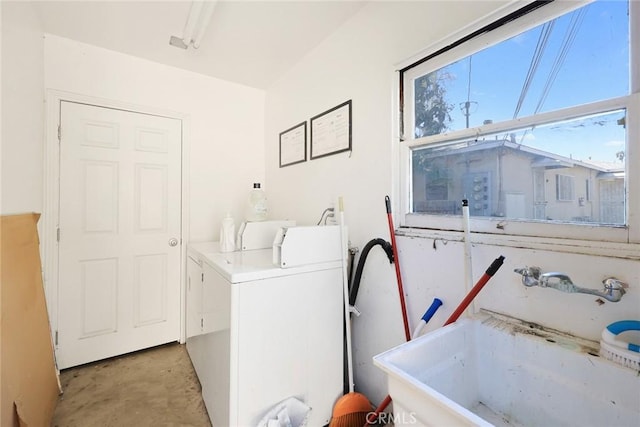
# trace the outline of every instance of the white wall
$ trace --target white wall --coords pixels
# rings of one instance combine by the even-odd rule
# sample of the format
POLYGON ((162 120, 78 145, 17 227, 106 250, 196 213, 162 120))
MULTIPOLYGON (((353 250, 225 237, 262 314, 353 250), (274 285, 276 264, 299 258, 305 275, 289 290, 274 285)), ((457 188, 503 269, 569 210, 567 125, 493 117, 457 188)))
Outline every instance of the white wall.
MULTIPOLYGON (((2 2, 2 213, 42 210, 43 189, 42 164, 44 121, 42 103, 45 89, 53 89, 175 112, 188 117, 190 240, 216 240, 222 215, 229 209, 239 223, 251 182, 264 180, 272 218, 289 217, 308 224, 317 222, 324 208, 341 195, 345 200, 345 214, 353 245, 361 247, 376 236, 389 240, 384 203, 387 194, 397 203, 394 184, 397 173, 394 121, 396 97, 395 66, 432 43, 484 15, 507 1, 488 2, 431 1, 427 2, 372 2, 305 58, 266 93, 256 90, 50 35, 42 43, 42 30, 30 4, 2 2), (353 151, 280 169, 278 165, 278 133, 348 99, 353 99, 353 151)), ((497 255, 505 255, 508 261, 477 299, 476 306, 490 308, 593 339, 609 319, 640 318, 640 268, 638 260, 479 245, 473 247, 474 273, 477 278, 497 255), (620 303, 597 305, 590 296, 565 294, 549 289, 524 289, 511 270, 524 264, 565 267, 577 284, 596 288, 603 275, 616 274, 633 285, 620 303)), ((394 271, 380 250, 374 248, 369 257, 357 301, 363 316, 354 319, 356 386, 377 404, 387 394, 383 376, 371 363, 372 356, 404 341, 394 271)), ((398 244, 411 321, 415 321, 437 295, 446 302, 429 327, 439 327, 464 295, 461 264, 463 245, 451 240, 401 237, 398 244)))
POLYGON ((217 240, 221 221, 228 210, 239 224, 244 214, 244 207, 253 182, 264 181, 264 147, 263 140, 264 118, 264 92, 259 90, 171 67, 52 35, 46 34, 44 44, 45 88, 74 93, 150 108, 174 112, 187 117, 188 133, 185 140, 188 148, 189 176, 190 233, 186 236, 192 241, 217 240))
MULTIPOLYGON (((316 223, 324 208, 340 195, 345 197, 345 215, 353 245, 361 248, 371 239, 378 237, 390 240, 383 197, 388 194, 396 204, 398 196, 394 192, 398 179, 396 152, 397 137, 393 121, 397 103, 395 67, 424 49, 508 2, 429 1, 425 2, 373 2, 309 54, 267 92, 265 131, 267 192, 273 214, 294 218, 303 223, 316 223), (353 151, 282 168, 278 167, 278 134, 284 130, 349 99, 353 99, 353 151)), ((609 320, 640 317, 640 262, 634 260, 475 244, 473 250, 474 278, 479 278, 493 260, 500 255, 506 256, 505 264, 476 301, 475 307, 495 310, 595 340, 609 320), (631 283, 632 287, 620 303, 597 304, 592 296, 566 294, 550 289, 524 289, 513 269, 525 265, 553 266, 564 270, 581 286, 597 288, 605 275, 615 275, 631 283)), ((380 249, 376 248, 369 255, 356 303, 363 315, 353 319, 355 386, 377 404, 387 395, 384 377, 371 361, 372 356, 404 341, 404 337, 394 270, 380 249)), ((436 296, 446 302, 429 325, 431 329, 441 326, 465 295, 463 259, 463 245, 455 240, 461 236, 436 240, 412 236, 398 238, 399 255, 412 328, 436 296)))
POLYGON ((38 17, 31 4, 22 2, 2 2, 2 119, 1 188, 0 213, 5 214, 28 212, 42 212, 43 171, 42 167, 44 123, 43 93, 44 77, 42 28, 38 17))
MULTIPOLYGON (((389 194, 395 202, 393 183, 396 132, 392 127, 397 81, 395 65, 451 32, 492 10, 496 3, 486 2, 470 2, 463 7, 456 1, 454 12, 448 7, 454 3, 440 2, 373 2, 330 37, 267 91, 265 140, 267 148, 266 153, 267 192, 272 212, 277 216, 289 216, 303 223, 316 223, 324 208, 339 196, 344 196, 346 220, 352 244, 361 248, 371 239, 379 237, 389 240, 389 234, 384 199, 389 194), (282 168, 278 167, 278 133, 349 99, 353 102, 353 151, 282 168)), ((354 323, 355 385, 377 404, 386 393, 382 375, 371 363, 371 356, 404 341, 394 270, 380 249, 376 248, 370 253, 356 303, 363 313, 354 323)))

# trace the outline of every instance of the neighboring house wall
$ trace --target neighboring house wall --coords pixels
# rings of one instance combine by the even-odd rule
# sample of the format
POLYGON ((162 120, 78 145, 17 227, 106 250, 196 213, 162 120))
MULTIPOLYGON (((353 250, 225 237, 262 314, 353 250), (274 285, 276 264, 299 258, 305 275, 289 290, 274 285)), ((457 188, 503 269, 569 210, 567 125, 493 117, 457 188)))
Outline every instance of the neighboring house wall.
POLYGON ((494 216, 501 217, 507 214, 506 194, 519 195, 525 207, 525 214, 531 215, 533 202, 533 182, 530 166, 532 156, 500 148, 479 151, 437 158, 428 163, 427 172, 414 176, 414 185, 421 186, 427 190, 414 191, 414 203, 425 212, 454 214, 460 213, 461 199, 469 199, 470 216, 494 216), (445 181, 448 188, 447 195, 448 201, 429 200, 427 194, 436 194, 435 190, 430 192, 430 187, 444 185, 445 181))
POLYGON ((498 147, 423 159, 414 163, 413 185, 414 211, 434 214, 459 214, 461 210, 461 199, 468 199, 470 216, 483 216, 585 222, 597 222, 622 224, 624 220, 624 179, 601 179, 599 170, 581 165, 570 167, 535 167, 536 162, 553 159, 505 147, 498 147))
POLYGON ((597 200, 590 202, 586 201, 587 193, 587 181, 593 182, 593 178, 597 172, 580 166, 575 167, 551 169, 545 170, 546 219, 552 220, 575 221, 598 221, 599 214, 593 210, 594 204, 597 208, 597 200))
POLYGON ((624 185, 624 178, 600 178, 600 171, 582 166, 573 166, 575 167, 545 170, 546 219, 555 220, 618 224, 624 224, 625 218, 624 185), (569 177, 573 180, 573 198, 569 200, 558 200, 557 175, 569 177))

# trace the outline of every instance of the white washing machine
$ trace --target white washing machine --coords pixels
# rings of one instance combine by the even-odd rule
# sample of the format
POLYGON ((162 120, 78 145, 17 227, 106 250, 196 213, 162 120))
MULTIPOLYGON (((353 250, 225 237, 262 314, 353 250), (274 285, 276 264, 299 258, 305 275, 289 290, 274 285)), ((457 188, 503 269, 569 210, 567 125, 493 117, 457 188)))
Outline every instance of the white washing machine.
POLYGON ((202 394, 213 426, 255 426, 273 406, 292 396, 311 407, 308 426, 321 426, 329 423, 334 403, 343 394, 343 324, 342 263, 338 261, 324 262, 285 268, 276 267, 273 263, 273 250, 267 249, 220 253, 216 242, 191 244, 188 249, 187 322, 187 348, 202 386, 202 394))

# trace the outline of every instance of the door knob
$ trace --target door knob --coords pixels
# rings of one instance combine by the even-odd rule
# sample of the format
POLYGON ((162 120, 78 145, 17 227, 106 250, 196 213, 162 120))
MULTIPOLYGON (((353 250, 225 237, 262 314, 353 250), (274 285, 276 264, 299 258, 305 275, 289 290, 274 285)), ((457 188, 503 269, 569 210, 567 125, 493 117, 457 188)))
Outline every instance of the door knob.
POLYGON ((172 239, 169 239, 168 244, 169 242, 169 246, 174 247, 178 244, 178 239, 174 238, 170 238, 172 239))

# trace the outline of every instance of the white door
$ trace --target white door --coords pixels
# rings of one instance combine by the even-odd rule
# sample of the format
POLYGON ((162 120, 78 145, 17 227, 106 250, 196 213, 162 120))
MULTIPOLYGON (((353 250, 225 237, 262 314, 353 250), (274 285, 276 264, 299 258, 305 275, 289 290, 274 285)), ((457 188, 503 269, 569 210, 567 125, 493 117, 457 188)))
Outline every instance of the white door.
POLYGON ((625 224, 625 208, 624 179, 617 179, 615 180, 600 180, 599 185, 600 190, 599 194, 600 198, 600 223, 625 224))
POLYGON ((181 178, 181 120, 64 101, 61 105, 59 247, 59 273, 57 361, 61 369, 177 340, 180 336, 181 178))
POLYGON ((545 179, 545 174, 543 168, 533 168, 533 194, 534 206, 533 219, 546 219, 546 208, 545 179))

